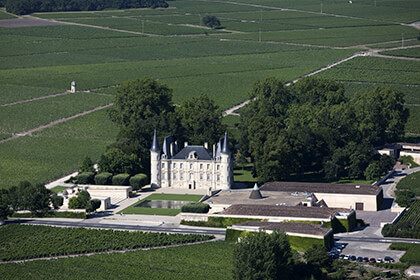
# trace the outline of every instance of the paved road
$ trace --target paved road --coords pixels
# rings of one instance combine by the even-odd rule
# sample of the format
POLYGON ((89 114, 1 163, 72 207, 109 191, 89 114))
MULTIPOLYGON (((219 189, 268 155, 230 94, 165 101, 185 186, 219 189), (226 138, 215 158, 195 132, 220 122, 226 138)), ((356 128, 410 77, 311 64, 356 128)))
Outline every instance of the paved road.
POLYGON ((225 229, 204 228, 180 227, 173 226, 169 225, 165 226, 150 226, 127 224, 111 224, 92 222, 88 220, 76 221, 47 220, 42 219, 10 219, 5 222, 8 223, 20 223, 38 225, 60 226, 67 227, 77 227, 96 228, 109 229, 128 230, 149 231, 158 232, 179 233, 198 234, 221 235, 225 235, 225 229))
POLYGON ((335 239, 341 242, 351 241, 355 241, 373 243, 391 243, 396 242, 405 243, 416 244, 420 244, 420 240, 418 239, 395 238, 382 238, 354 236, 341 236, 339 237, 335 237, 335 239))

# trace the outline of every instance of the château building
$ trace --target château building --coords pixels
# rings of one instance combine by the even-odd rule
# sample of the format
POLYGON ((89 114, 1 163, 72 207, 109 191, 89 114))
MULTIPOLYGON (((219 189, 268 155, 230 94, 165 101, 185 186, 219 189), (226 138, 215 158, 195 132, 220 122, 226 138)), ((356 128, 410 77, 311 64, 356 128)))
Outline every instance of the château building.
POLYGON ((184 147, 178 152, 178 144, 174 136, 169 136, 165 137, 162 147, 160 150, 155 130, 151 150, 151 187, 157 188, 204 189, 210 191, 221 189, 230 189, 233 183, 233 163, 232 154, 229 145, 227 134, 214 145, 211 152, 206 142, 203 146, 191 146, 185 141, 184 147))

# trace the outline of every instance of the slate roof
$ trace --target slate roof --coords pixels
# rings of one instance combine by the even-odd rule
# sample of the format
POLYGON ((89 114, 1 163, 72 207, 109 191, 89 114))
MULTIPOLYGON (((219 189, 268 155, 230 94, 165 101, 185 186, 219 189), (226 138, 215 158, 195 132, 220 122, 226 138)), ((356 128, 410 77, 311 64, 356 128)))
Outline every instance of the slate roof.
POLYGON ((294 192, 324 193, 346 194, 367 195, 376 195, 380 187, 371 185, 360 185, 358 188, 357 185, 341 184, 315 183, 301 182, 270 182, 263 185, 259 190, 266 191, 271 191, 294 192))
POLYGON ((313 207, 297 206, 269 205, 235 204, 237 205, 232 205, 223 211, 220 215, 234 215, 257 216, 279 217, 302 218, 310 218, 327 219, 334 215, 338 213, 351 213, 353 210, 342 208, 313 207))
POLYGON ((241 224, 236 224, 232 227, 258 227, 265 230, 280 230, 291 233, 311 234, 312 235, 324 236, 328 232, 332 229, 323 227, 319 224, 303 223, 296 223, 274 222, 267 222, 251 221, 240 223, 241 224))
POLYGON ((188 146, 184 148, 171 159, 181 159, 185 160, 192 151, 196 152, 198 160, 210 160, 212 159, 210 151, 208 150, 203 146, 188 146))

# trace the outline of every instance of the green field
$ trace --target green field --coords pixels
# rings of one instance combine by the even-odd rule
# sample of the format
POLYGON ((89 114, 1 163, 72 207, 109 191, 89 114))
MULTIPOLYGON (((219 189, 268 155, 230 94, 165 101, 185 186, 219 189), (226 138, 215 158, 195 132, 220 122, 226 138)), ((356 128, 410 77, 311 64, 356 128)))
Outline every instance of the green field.
POLYGON ((59 119, 71 116, 96 107, 112 103, 114 97, 88 93, 76 93, 74 94, 61 96, 25 103, 4 107, 0 107, 0 133, 11 136, 13 134, 25 131, 29 129, 43 125, 59 119), (39 112, 48 112, 44 114, 39 112))
POLYGON ((420 45, 419 47, 415 48, 400 50, 384 51, 380 53, 386 55, 398 56, 409 57, 420 58, 420 45))
POLYGON ((198 202, 204 196, 200 195, 190 195, 184 194, 186 195, 176 194, 163 194, 155 193, 143 199, 117 213, 131 214, 142 215, 160 215, 175 216, 182 211, 179 209, 156 208, 134 207, 138 204, 146 200, 164 200, 185 201, 198 202))
POLYGON ((176 244, 181 244, 202 241, 212 239, 212 236, 204 235, 186 234, 173 234, 132 231, 124 231, 104 230, 80 228, 65 228, 44 226, 9 224, 0 228, 0 234, 2 238, 0 241, 0 259, 3 261, 27 259, 40 257, 53 256, 59 256, 72 254, 116 250, 146 248, 176 244))
POLYGON ((412 192, 415 193, 416 196, 420 196, 420 172, 415 172, 405 177, 398 182, 397 186, 396 186, 398 190, 407 190, 412 192))
POLYGON ((15 263, 5 264, 0 264, 0 273, 4 279, 83 279, 137 279, 143 276, 148 279, 172 279, 176 280, 191 279, 232 279, 232 268, 233 249, 235 245, 221 241, 200 244, 144 251, 140 251, 121 253, 104 254, 91 256, 86 256, 45 261, 33 261, 19 264, 15 263))
MULTIPOLYGON (((372 0, 361 0, 349 5, 348 1, 326 0, 322 2, 323 13, 320 13, 320 2, 313 0, 246 0, 219 2, 191 0, 169 1, 170 9, 139 9, 84 12, 39 13, 32 16, 65 21, 74 24, 13 28, 0 27, 0 105, 63 92, 69 89, 71 81, 76 81, 78 90, 89 90, 93 92, 111 94, 114 86, 128 79, 153 77, 173 89, 173 102, 178 103, 202 93, 208 94, 222 110, 246 100, 254 82, 273 75, 286 83, 370 47, 381 48, 399 47, 403 32, 406 46, 418 44, 418 29, 398 24, 419 21, 420 1, 377 0, 375 7, 372 0), (202 18, 207 14, 215 15, 220 19, 223 29, 212 30, 203 26, 202 18)), ((86 154, 96 160, 109 144, 115 140, 116 128, 109 121, 105 110, 35 134, 0 144, 0 179, 0 188, 6 188, 22 180, 47 181, 76 169, 86 154)), ((344 82, 350 96, 357 91, 363 91, 375 85, 390 84, 405 92, 411 115, 407 128, 409 132, 420 133, 420 112, 415 105, 420 104, 419 84, 418 80, 420 69, 418 61, 368 57, 359 57, 317 75, 344 82)), ((74 94, 0 108, 0 139, 8 136, 112 101, 111 96, 74 94)), ((229 134, 238 139, 238 131, 234 128, 237 118, 229 117, 224 121, 229 127, 229 134)), ((392 54, 417 57, 418 48, 403 50, 393 50, 392 54)), ((249 174, 237 174, 239 180, 249 180, 249 174)), ((0 12, 0 19, 10 17, 0 12)))
POLYGON ((62 123, 29 136, 22 137, 15 140, 0 144, 0 153, 2 156, 0 163, 0 188, 8 188, 19 183, 21 180, 28 180, 32 182, 45 182, 71 172, 79 167, 85 157, 88 156, 94 160, 98 160, 100 156, 105 150, 106 146, 112 143, 116 136, 117 130, 113 123, 108 119, 106 111, 102 110, 97 112, 62 123))
POLYGON ((418 244, 397 243, 392 243, 390 247, 392 249, 397 250, 401 250, 406 251, 406 252, 400 260, 403 262, 409 263, 413 265, 419 265, 420 263, 420 245, 418 244))

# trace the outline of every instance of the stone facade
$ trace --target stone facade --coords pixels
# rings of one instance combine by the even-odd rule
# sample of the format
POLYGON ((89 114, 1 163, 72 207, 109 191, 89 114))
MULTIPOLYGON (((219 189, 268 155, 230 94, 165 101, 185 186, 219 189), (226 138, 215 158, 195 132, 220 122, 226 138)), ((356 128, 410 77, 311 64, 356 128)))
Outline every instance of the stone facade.
POLYGON ((213 152, 210 152, 206 143, 202 146, 191 146, 185 143, 183 149, 178 152, 178 144, 174 136, 168 136, 165 138, 161 149, 160 149, 155 131, 152 148, 150 149, 151 155, 151 187, 158 188, 203 189, 210 191, 222 189, 230 189, 233 183, 233 163, 232 154, 230 150, 227 135, 220 139, 217 145, 213 145, 213 152))

